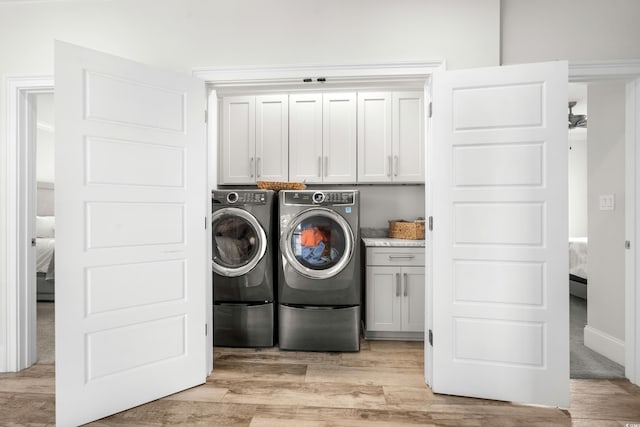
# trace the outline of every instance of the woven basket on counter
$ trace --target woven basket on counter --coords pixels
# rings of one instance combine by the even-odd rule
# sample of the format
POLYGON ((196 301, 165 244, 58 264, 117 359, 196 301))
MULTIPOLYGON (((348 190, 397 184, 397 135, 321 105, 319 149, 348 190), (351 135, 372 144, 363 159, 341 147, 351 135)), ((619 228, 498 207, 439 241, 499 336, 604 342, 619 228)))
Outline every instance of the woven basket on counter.
POLYGON ((389 222, 389 237, 394 238, 414 240, 420 240, 425 238, 425 221, 423 220, 408 221, 402 220, 393 220, 389 222))
POLYGON ((278 191, 283 190, 304 190, 307 186, 301 182, 291 182, 269 181, 256 181, 258 188, 262 189, 278 191))

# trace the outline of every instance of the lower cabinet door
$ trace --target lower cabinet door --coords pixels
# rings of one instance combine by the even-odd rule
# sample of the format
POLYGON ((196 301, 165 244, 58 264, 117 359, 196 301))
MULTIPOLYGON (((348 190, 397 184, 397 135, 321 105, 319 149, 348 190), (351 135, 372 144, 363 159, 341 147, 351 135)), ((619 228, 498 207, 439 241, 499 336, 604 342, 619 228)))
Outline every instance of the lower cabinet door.
POLYGON ((401 314, 401 273, 399 268, 395 267, 373 266, 368 266, 366 270, 367 274, 366 281, 366 329, 369 331, 397 331, 401 330, 402 315, 401 314))
POLYGON ((401 271, 402 275, 402 330, 409 332, 423 332, 425 321, 425 271, 424 267, 402 267, 401 271))

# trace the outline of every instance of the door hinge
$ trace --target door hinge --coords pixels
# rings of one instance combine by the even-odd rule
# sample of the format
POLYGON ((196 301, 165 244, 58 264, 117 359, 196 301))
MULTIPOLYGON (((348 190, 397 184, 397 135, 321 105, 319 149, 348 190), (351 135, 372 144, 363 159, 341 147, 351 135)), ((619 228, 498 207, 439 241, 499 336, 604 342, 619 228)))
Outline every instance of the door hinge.
POLYGON ((432 116, 432 102, 429 102, 428 111, 428 117, 431 118, 432 116))
POLYGON ((207 229, 207 225, 208 221, 207 222, 207 218, 205 215, 204 222, 204 226, 205 230, 207 229))
POLYGON ((428 224, 429 231, 433 231, 433 218, 434 217, 430 216, 429 215, 428 224))
POLYGON ((208 110, 205 110, 204 113, 204 117, 205 115, 204 120, 205 124, 208 123, 208 110))
POLYGON ((433 333, 431 329, 429 329, 428 334, 428 341, 431 346, 433 346, 433 333))
POLYGON ((205 323, 205 336, 208 336, 208 325, 209 324, 205 323))
POLYGON ((628 240, 626 240, 625 243, 625 249, 629 250, 630 248, 631 250, 631 242, 628 240))
POLYGON ((31 241, 31 245, 32 247, 36 246, 36 238, 32 238, 31 241))

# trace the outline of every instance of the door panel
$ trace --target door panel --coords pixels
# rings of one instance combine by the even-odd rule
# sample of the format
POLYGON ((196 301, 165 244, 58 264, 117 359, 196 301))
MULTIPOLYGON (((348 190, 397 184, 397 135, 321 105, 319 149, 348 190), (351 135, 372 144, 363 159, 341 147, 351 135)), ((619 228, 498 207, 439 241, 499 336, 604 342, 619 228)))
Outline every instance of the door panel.
POLYGON ((289 156, 288 150, 289 146, 288 137, 288 95, 265 95, 256 97, 256 179, 268 181, 288 181, 288 174, 289 166, 288 162, 289 156))
POLYGON ((402 270, 403 292, 402 327, 402 331, 423 332, 425 328, 425 271, 424 267, 412 267, 404 266, 402 270))
POLYGON ((391 92, 378 92, 357 94, 358 103, 357 122, 358 130, 357 134, 358 146, 358 183, 391 182, 392 154, 392 129, 391 92))
POLYGON ((289 96, 289 176, 291 180, 309 183, 322 183, 323 169, 322 94, 296 94, 289 96))
POLYGON ((222 184, 255 184, 255 149, 256 145, 255 124, 255 97, 249 96, 223 97, 222 114, 222 132, 221 157, 220 162, 222 170, 222 184))
POLYGON ((394 92, 392 100, 393 104, 392 110, 393 114, 392 124, 393 132, 393 161, 392 165, 393 171, 393 180, 399 182, 411 182, 424 183, 424 160, 424 101, 422 92, 394 92))
POLYGON ((395 267, 373 266, 368 266, 366 270, 367 277, 366 280, 367 285, 366 306, 366 329, 372 331, 397 331, 401 330, 401 304, 400 293, 399 268, 395 267))
POLYGON ((433 306, 433 391, 442 393, 556 406, 569 406, 568 264, 567 241, 567 62, 558 62, 435 73, 434 82, 432 165, 434 229, 432 233, 433 306))
POLYGON ((323 96, 323 147, 324 163, 323 170, 324 174, 323 183, 356 183, 357 146, 356 131, 356 93, 335 94, 326 92, 323 96))
POLYGON ((203 116, 204 82, 188 77, 178 76, 115 57, 68 44, 56 42, 56 256, 56 425, 79 425, 202 383, 206 380, 208 350, 204 334, 208 261, 207 256, 208 236, 203 222, 207 214, 207 154, 203 116))

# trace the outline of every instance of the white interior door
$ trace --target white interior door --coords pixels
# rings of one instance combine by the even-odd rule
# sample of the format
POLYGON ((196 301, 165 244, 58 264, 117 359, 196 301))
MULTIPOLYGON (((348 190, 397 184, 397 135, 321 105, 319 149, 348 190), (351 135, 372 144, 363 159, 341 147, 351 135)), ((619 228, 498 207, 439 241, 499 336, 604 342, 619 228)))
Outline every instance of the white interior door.
POLYGON ((432 175, 434 229, 431 234, 433 281, 433 392, 565 407, 569 405, 569 306, 567 238, 567 62, 555 62, 436 73, 434 77, 432 175))
POLYGON ((56 422, 61 426, 82 424, 205 382, 207 372, 205 322, 207 251, 206 209, 208 196, 206 166, 207 153, 203 110, 205 99, 203 82, 187 76, 178 76, 129 61, 57 41, 55 48, 56 112, 56 304, 56 422))

